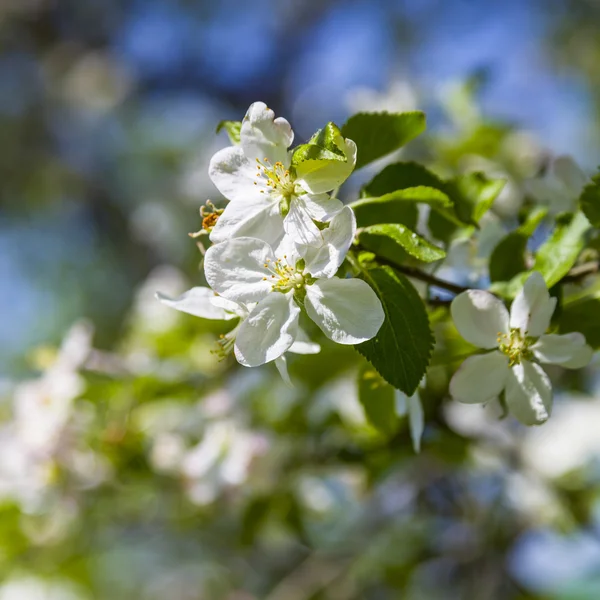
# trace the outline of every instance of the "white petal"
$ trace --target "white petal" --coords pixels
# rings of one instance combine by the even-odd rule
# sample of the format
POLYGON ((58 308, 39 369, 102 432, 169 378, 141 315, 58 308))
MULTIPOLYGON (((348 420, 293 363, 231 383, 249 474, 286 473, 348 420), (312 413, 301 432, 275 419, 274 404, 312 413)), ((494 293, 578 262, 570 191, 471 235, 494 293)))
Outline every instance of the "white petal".
POLYGON ((291 347, 297 334, 298 322, 300 309, 293 299, 293 293, 284 294, 273 292, 258 304, 240 326, 236 337, 235 354, 238 361, 245 366, 257 366, 272 361, 279 357, 291 347))
POLYGON ((304 196, 294 197, 291 202, 289 211, 284 220, 283 224, 286 234, 292 238, 297 243, 308 246, 320 246, 323 242, 323 238, 319 229, 314 223, 305 205, 304 196))
POLYGON ((580 194, 583 188, 589 180, 587 176, 570 156, 564 155, 556 158, 553 163, 553 171, 558 180, 565 186, 567 193, 571 196, 570 200, 575 201, 580 194))
POLYGON ((537 337, 545 333, 548 327, 558 299, 550 297, 547 286, 541 273, 534 270, 513 302, 510 313, 510 328, 517 328, 533 337, 537 337))
POLYGON ((566 202, 563 191, 547 176, 534 179, 525 182, 525 188, 528 194, 530 194, 535 199, 542 203, 548 204, 555 209, 558 209, 563 206, 566 202))
POLYGON ((456 296, 451 305, 451 314, 455 324, 461 336, 470 343, 481 348, 490 349, 498 346, 497 338, 499 333, 507 333, 509 317, 507 309, 501 301, 490 293, 480 290, 469 290, 456 296))
POLYGON ((404 393, 396 389, 394 391, 394 395, 395 411, 398 416, 405 416, 407 413, 407 402, 408 398, 404 393))
POLYGON ((284 235, 277 246, 272 246, 276 256, 280 258, 286 257, 285 260, 290 265, 295 265, 296 263, 301 257, 298 251, 296 242, 288 235, 284 235))
POLYGON ((591 360, 593 353, 593 349, 586 344, 585 338, 580 332, 575 332, 563 335, 550 334, 541 336, 539 339, 531 348, 539 362, 557 364, 564 367, 576 369, 586 366, 591 360))
POLYGON ((249 108, 243 120, 240 135, 240 145, 245 155, 252 160, 258 159, 262 161, 266 158, 272 165, 276 162, 282 162, 285 166, 289 166, 288 149, 293 142, 294 134, 288 121, 283 118, 275 118, 275 113, 262 102, 255 102, 249 108))
POLYGON ((318 221, 324 222, 328 221, 342 210, 344 206, 342 202, 337 198, 333 198, 327 194, 311 194, 307 193, 299 196, 303 201, 305 208, 311 217, 318 221))
POLYGON ((288 372, 287 365, 287 360, 285 354, 273 360, 277 369, 285 384, 290 387, 294 387, 288 372))
POLYGON ((270 247, 266 242, 252 238, 242 237, 211 246, 206 253, 204 264, 205 275, 208 283, 215 291, 229 299, 239 302, 256 302, 264 298, 271 290, 270 273, 264 265, 269 261, 276 260, 270 247))
POLYGON ((319 279, 312 285, 306 287, 305 307, 308 315, 321 329, 329 339, 341 344, 355 344, 363 342, 375 336, 383 323, 385 317, 384 312, 378 297, 368 284, 358 279, 340 279, 335 277, 331 279, 319 279))
POLYGON ((234 314, 242 318, 246 318, 249 312, 248 308, 245 304, 241 304, 227 299, 221 296, 215 295, 213 291, 213 295, 210 301, 214 306, 234 314))
MULTIPOLYGON (((179 311, 203 318, 215 320, 228 320, 238 318, 238 314, 232 310, 227 310, 223 307, 216 306, 213 301, 216 297, 212 289, 202 287, 194 287, 176 298, 171 298, 159 292, 156 293, 156 298, 164 304, 179 311)), ((237 304, 232 305, 237 308, 237 304)))
POLYGON ((540 424, 546 421, 550 415, 552 404, 552 390, 549 378, 539 365, 523 360, 520 364, 513 366, 510 370, 507 380, 505 399, 510 412, 522 423, 526 425, 533 425, 540 424))
POLYGON ((260 201, 262 196, 266 196, 268 189, 261 179, 256 177, 256 163, 251 162, 244 154, 240 146, 231 146, 218 151, 212 158, 209 165, 209 177, 222 195, 231 201, 242 203, 260 201), (261 189, 264 193, 260 194, 261 189))
POLYGON ((296 354, 300 354, 304 355, 309 354, 315 354, 320 353, 321 347, 318 343, 311 341, 305 331, 299 326, 297 333, 296 339, 288 351, 296 354))
POLYGON ((507 356, 497 351, 485 354, 472 356, 466 359, 455 373, 450 382, 450 393, 454 399, 464 403, 474 404, 487 402, 497 397, 504 388, 509 371, 509 362, 507 356))
POLYGON ((220 243, 236 237, 251 237, 263 240, 272 245, 276 245, 284 235, 283 220, 279 211, 279 201, 266 194, 256 198, 250 198, 245 202, 230 202, 220 216, 210 235, 211 242, 220 243))
POLYGON ((352 140, 339 136, 336 141, 337 145, 342 149, 346 157, 346 161, 324 161, 308 160, 299 164, 296 169, 297 177, 296 181, 307 191, 314 194, 319 194, 333 190, 342 184, 349 176, 352 172, 356 163, 357 146, 352 140))
POLYGON ((424 429, 424 414, 420 398, 418 393, 417 393, 407 399, 408 407, 410 431, 414 450, 416 453, 420 452, 422 434, 424 429))
POLYGON ((346 206, 329 222, 329 227, 322 231, 323 244, 319 247, 298 246, 299 252, 304 256, 306 263, 306 270, 316 277, 333 277, 344 259, 356 233, 356 222, 353 210, 346 206))

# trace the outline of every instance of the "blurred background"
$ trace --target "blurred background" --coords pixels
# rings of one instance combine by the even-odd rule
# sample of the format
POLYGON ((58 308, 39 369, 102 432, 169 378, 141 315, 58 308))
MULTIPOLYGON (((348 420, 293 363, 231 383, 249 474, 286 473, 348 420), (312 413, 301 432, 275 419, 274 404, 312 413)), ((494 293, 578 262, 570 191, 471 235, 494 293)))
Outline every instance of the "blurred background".
MULTIPOLYGON (((286 388, 271 365, 249 370, 211 355, 219 325, 175 313, 153 300, 156 289, 173 295, 202 282, 199 251, 187 233, 200 229, 199 208, 207 198, 221 200, 206 173, 211 155, 229 142, 214 130, 220 119, 240 120, 250 103, 260 99, 290 121, 300 142, 330 119, 340 124, 356 110, 426 110, 429 132, 402 152, 402 159, 418 159, 446 173, 477 167, 509 181, 487 227, 477 239, 457 240, 443 275, 465 284, 486 282, 485 259, 496 241, 513 226, 531 180, 544 173, 553 155, 570 154, 590 174, 600 160, 600 4, 594 0, 368 0, 242 1, 168 0, 1 0, 0 7, 0 386, 2 422, 0 435, 0 600, 143 599, 197 600, 406 599, 487 599, 594 600, 600 597, 600 388, 596 364, 577 374, 553 373, 558 399, 556 413, 543 428, 527 430, 474 407, 455 406, 447 400, 447 367, 440 361, 422 394, 427 422, 421 454, 414 454, 405 422, 387 438, 369 428, 357 400, 356 371, 361 359, 351 350, 324 344, 323 354, 291 361, 295 389, 286 388)), ((360 173, 344 192, 349 199, 369 173, 360 173)))

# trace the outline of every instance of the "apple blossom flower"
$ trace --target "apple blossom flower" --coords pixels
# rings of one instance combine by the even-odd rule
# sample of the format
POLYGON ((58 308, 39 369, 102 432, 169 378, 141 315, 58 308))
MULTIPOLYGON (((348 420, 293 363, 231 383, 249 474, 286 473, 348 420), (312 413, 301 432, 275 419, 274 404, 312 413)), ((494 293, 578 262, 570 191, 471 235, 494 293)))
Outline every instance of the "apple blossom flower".
MULTIPOLYGON (((244 358, 243 351, 238 348, 237 343, 238 335, 243 340, 247 339, 246 329, 248 326, 246 322, 257 303, 243 304, 216 295, 210 288, 202 287, 194 287, 177 298, 170 298, 160 293, 156 294, 157 299, 164 304, 182 312, 210 320, 221 320, 225 321, 239 319, 237 325, 230 331, 220 337, 218 354, 224 358, 233 350, 238 362, 245 366, 250 366, 244 358)), ((320 352, 320 345, 310 341, 303 329, 298 328, 295 340, 287 351, 298 354, 315 354, 320 352)), ((282 354, 269 360, 275 360, 275 364, 286 383, 291 384, 287 370, 286 357, 282 354)))
POLYGON ((339 186, 351 173, 356 162, 356 144, 340 135, 336 143, 346 156, 346 161, 332 161, 340 164, 329 168, 314 168, 316 161, 308 160, 296 170, 291 166, 292 152, 288 149, 294 137, 290 124, 284 118, 278 117, 263 102, 255 102, 249 108, 241 125, 240 144, 222 149, 213 156, 209 168, 210 178, 218 189, 230 202, 214 224, 210 237, 212 243, 219 243, 235 237, 255 237, 274 245, 280 241, 284 232, 305 245, 320 245, 322 241, 321 231, 313 221, 326 222, 343 208, 341 201, 326 194, 339 186))
POLYGON ((321 329, 329 339, 341 344, 358 344, 374 337, 384 321, 384 313, 379 299, 367 283, 358 279, 343 279, 334 277, 354 236, 356 226, 352 210, 346 206, 323 232, 325 243, 319 248, 314 248, 301 258, 295 243, 286 236, 275 252, 267 242, 255 238, 241 237, 212 246, 206 253, 204 266, 206 278, 210 286, 226 299, 242 303, 257 303, 244 322, 244 331, 238 332, 236 344, 238 361, 249 366, 257 366, 280 356, 291 347, 297 336, 299 314, 303 305, 307 314, 321 329))
POLYGON ((0 498, 9 497, 18 502, 25 511, 34 512, 47 509, 49 493, 57 482, 57 474, 63 471, 71 475, 71 481, 79 487, 94 487, 108 476, 108 465, 84 443, 83 436, 86 427, 85 414, 75 402, 85 388, 84 379, 77 373, 89 357, 91 351, 92 329, 88 323, 78 322, 70 329, 53 361, 39 378, 19 383, 14 389, 11 419, 0 426, 0 498), (77 468, 85 461, 87 466, 83 469, 77 468))
POLYGON ((182 455, 179 470, 184 479, 189 498, 198 505, 205 505, 214 501, 223 490, 241 487, 247 480, 251 471, 252 463, 267 451, 271 441, 263 434, 244 428, 230 418, 208 423, 201 441, 182 455))
POLYGON ((563 335, 546 334, 557 300, 550 297, 545 281, 539 272, 533 272, 511 306, 510 314, 500 299, 485 291, 479 290, 469 290, 458 295, 452 302, 451 313, 457 329, 465 340, 481 348, 492 351, 467 358, 454 375, 450 383, 450 393, 455 399, 465 403, 484 403, 497 397, 504 389, 506 403, 510 411, 518 420, 527 425, 540 424, 548 419, 552 405, 552 393, 551 382, 539 363, 549 363, 575 369, 583 367, 590 362, 593 351, 579 331, 563 335))
POLYGON ((570 156, 565 155, 554 158, 545 172, 542 176, 526 182, 526 190, 538 201, 549 206, 550 210, 555 213, 574 210, 576 202, 585 186, 590 180, 587 176, 570 156))

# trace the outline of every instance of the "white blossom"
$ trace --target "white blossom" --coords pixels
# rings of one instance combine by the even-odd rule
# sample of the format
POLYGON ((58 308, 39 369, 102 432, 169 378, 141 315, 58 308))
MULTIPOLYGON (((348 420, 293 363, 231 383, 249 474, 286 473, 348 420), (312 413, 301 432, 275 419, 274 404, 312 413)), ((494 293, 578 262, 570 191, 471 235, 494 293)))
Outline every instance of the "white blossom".
POLYGON ((356 144, 340 136, 337 143, 346 156, 346 161, 331 161, 337 164, 328 168, 313 169, 309 159, 304 167, 294 170, 291 166, 292 153, 289 149, 294 137, 290 124, 284 118, 278 117, 261 102, 255 102, 249 108, 242 123, 240 134, 240 144, 225 148, 216 153, 210 162, 209 174, 216 187, 230 202, 212 230, 210 238, 213 243, 220 243, 235 237, 254 237, 276 245, 285 232, 302 244, 319 246, 322 242, 322 234, 313 221, 327 222, 344 207, 339 200, 331 197, 326 193, 338 187, 352 173, 356 160, 356 144))
POLYGON ((550 297, 544 280, 540 272, 533 272, 512 304, 510 314, 500 299, 485 291, 479 290, 469 290, 458 295, 453 301, 451 307, 452 317, 459 332, 465 340, 481 348, 493 351, 470 357, 462 364, 450 382, 450 392, 455 399, 467 403, 482 403, 496 398, 504 389, 506 403, 511 413, 521 422, 529 425, 542 423, 548 419, 552 405, 552 391, 550 379, 538 363, 549 363, 576 369, 588 365, 593 351, 585 342, 584 336, 577 332, 562 335, 546 334, 557 300, 550 297))
POLYGON ((584 187, 590 180, 570 156, 563 155, 557 157, 551 161, 545 173, 540 177, 526 182, 526 191, 538 201, 549 206, 550 210, 555 213, 574 210, 576 202, 584 187))
POLYGON ((83 600, 88 597, 82 590, 74 586, 71 582, 58 580, 46 579, 31 575, 22 575, 20 576, 14 576, 3 582, 0 588, 0 600, 83 600))
MULTIPOLYGON (((206 319, 226 321, 236 319, 240 319, 234 328, 220 337, 218 354, 222 357, 226 356, 233 350, 238 361, 245 366, 251 366, 245 361, 243 352, 238 348, 237 340, 240 335, 242 340, 247 338, 246 330, 247 326, 246 321, 256 306, 255 302, 247 304, 233 301, 217 295, 212 289, 204 287, 194 287, 177 298, 172 299, 160 293, 155 294, 157 298, 166 305, 183 312, 206 319)), ((287 351, 298 354, 317 354, 320 350, 320 346, 310 340, 302 329, 298 328, 296 339, 287 351)), ((291 384, 288 373, 284 354, 268 359, 273 360, 286 383, 291 384)))
POLYGON ((183 455, 179 469, 185 480, 188 494, 193 502, 200 505, 208 504, 214 501, 221 490, 241 486, 247 480, 253 460, 266 452, 269 447, 269 440, 263 435, 243 428, 231 419, 225 419, 208 424, 201 441, 183 455))
POLYGON ((82 445, 78 432, 81 428, 77 421, 81 414, 73 401, 84 391, 84 383, 78 371, 90 354, 92 330, 86 323, 78 323, 69 331, 62 344, 57 356, 47 370, 37 379, 18 384, 15 389, 12 406, 12 418, 0 428, 0 497, 10 497, 19 502, 25 511, 34 512, 44 508, 47 494, 55 481, 58 470, 62 467, 69 471, 81 486, 92 487, 99 484, 107 475, 107 468, 98 455, 82 445), (83 460, 86 464, 85 469, 78 469, 83 460))
POLYGON ((254 238, 243 237, 212 246, 205 255, 205 276, 212 288, 227 299, 243 303, 256 303, 237 334, 236 355, 240 362, 248 366, 256 366, 275 359, 291 347, 297 336, 299 316, 303 305, 309 316, 331 340, 341 344, 356 344, 374 337, 384 321, 384 314, 380 301, 367 283, 358 279, 342 279, 334 277, 354 236, 355 228, 354 213, 346 206, 323 232, 325 242, 319 249, 311 249, 302 259, 292 240, 286 237, 275 253, 268 243, 254 238))

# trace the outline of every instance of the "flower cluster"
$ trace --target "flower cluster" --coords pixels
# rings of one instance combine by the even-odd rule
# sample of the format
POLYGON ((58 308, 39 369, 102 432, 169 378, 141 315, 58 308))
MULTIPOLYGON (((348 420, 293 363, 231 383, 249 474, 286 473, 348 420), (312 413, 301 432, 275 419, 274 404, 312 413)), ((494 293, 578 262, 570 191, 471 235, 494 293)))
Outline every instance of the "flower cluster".
POLYGON ((464 361, 450 382, 450 392, 455 399, 467 403, 483 403, 498 397, 503 391, 506 404, 513 415, 524 424, 531 425, 543 423, 550 415, 552 404, 552 389, 550 379, 538 363, 548 363, 574 369, 587 365, 591 359, 593 351, 581 333, 575 332, 562 335, 545 334, 558 300, 550 296, 542 275, 535 270, 526 281, 523 288, 514 300, 509 313, 501 300, 489 293, 481 290, 469 290, 458 295, 452 302, 451 309, 453 320, 459 332, 465 340, 490 352, 473 356, 464 361))
POLYGON ((295 137, 288 121, 275 115, 264 103, 256 102, 250 106, 241 124, 239 142, 216 153, 209 165, 210 178, 229 203, 222 212, 212 211, 209 226, 212 245, 206 252, 204 263, 205 276, 210 288, 196 287, 174 300, 158 294, 159 300, 175 309, 204 318, 222 320, 238 320, 237 326, 221 337, 219 353, 226 356, 232 350, 240 364, 251 367, 274 361, 286 380, 285 352, 316 353, 320 346, 309 341, 298 323, 303 310, 319 327, 328 338, 340 344, 358 344, 374 337, 384 321, 384 313, 378 297, 367 283, 358 279, 343 279, 335 276, 356 234, 356 223, 353 211, 330 193, 341 185, 353 170, 356 162, 356 145, 352 140, 344 139, 336 127, 333 131, 335 146, 339 151, 334 160, 316 160, 310 156, 302 163, 293 166, 291 145, 295 137))

